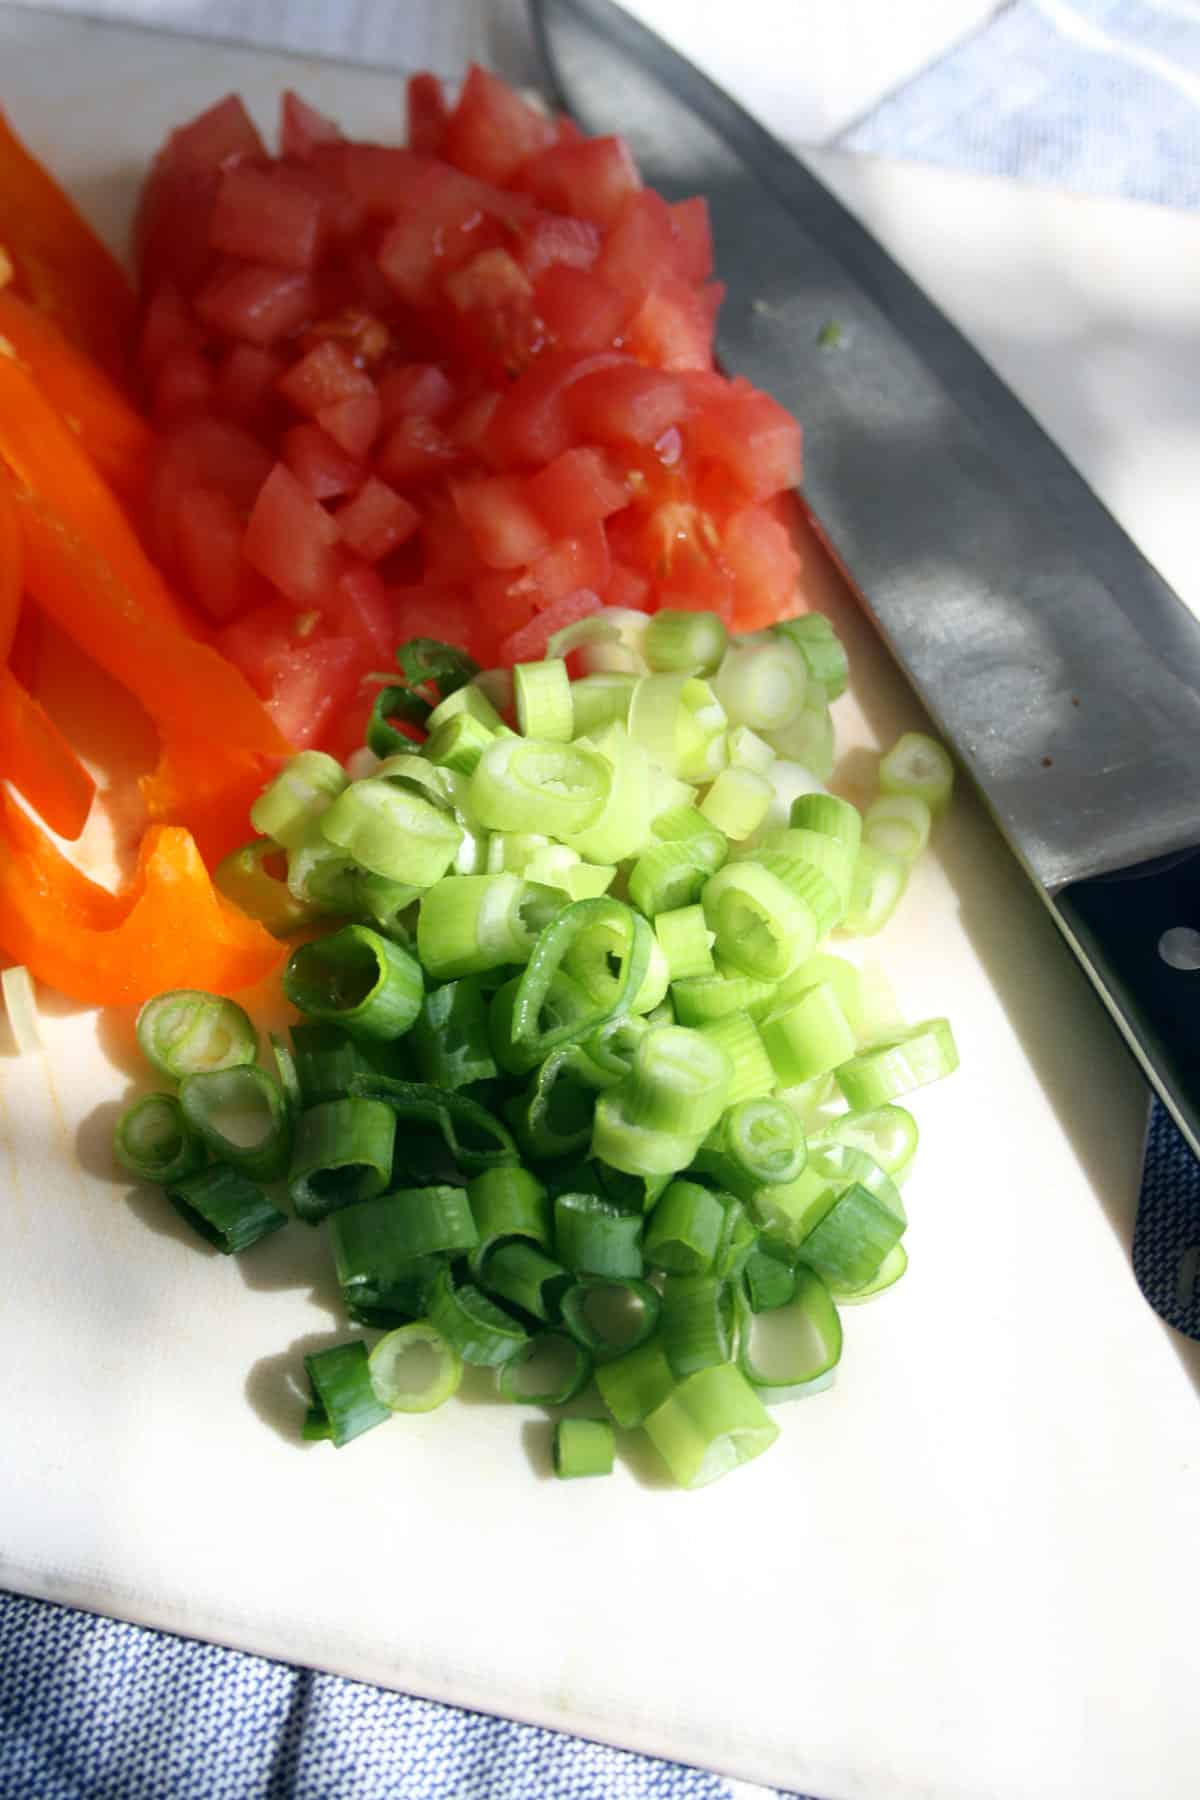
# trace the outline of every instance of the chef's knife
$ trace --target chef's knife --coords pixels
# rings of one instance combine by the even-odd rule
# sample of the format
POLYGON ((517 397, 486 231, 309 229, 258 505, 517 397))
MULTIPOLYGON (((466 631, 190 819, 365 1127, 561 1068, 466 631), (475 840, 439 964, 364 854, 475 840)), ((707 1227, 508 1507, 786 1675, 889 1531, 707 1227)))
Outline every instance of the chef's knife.
POLYGON ((719 273, 728 287, 716 333, 721 362, 771 392, 804 421, 806 443, 803 497, 825 539, 936 723, 951 744, 1194 1151, 1200 1147, 1200 784, 1200 626, 1027 411, 966 340, 817 179, 720 89, 610 0, 531 0, 543 57, 563 103, 587 131, 625 135, 648 182, 672 199, 702 192, 709 200, 719 273), (835 357, 819 340, 831 318, 841 329, 835 357))

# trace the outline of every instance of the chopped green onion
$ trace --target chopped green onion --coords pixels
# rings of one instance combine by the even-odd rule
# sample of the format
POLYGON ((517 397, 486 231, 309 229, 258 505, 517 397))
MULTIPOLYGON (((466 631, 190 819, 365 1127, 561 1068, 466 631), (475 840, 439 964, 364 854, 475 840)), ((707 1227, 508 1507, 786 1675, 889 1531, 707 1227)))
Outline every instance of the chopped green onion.
POLYGON ((550 1202, 544 1184, 528 1170, 517 1164, 487 1170, 473 1177, 466 1190, 478 1237, 478 1246, 471 1254, 471 1273, 477 1280, 488 1254, 499 1245, 512 1240, 527 1240, 548 1251, 552 1243, 550 1202))
POLYGON ((648 1031, 636 1048, 631 1070, 620 1088, 626 1115, 635 1124, 656 1132, 704 1138, 725 1109, 734 1073, 724 1050, 697 1030, 675 1026, 658 1026, 648 1031))
POLYGON ((903 1222, 905 1215, 899 1192, 891 1178, 867 1154, 851 1146, 832 1142, 810 1143, 807 1164, 799 1176, 789 1183, 765 1183, 754 1192, 750 1206, 764 1234, 794 1249, 801 1247, 820 1221, 829 1213, 839 1197, 854 1183, 879 1199, 883 1211, 903 1222))
POLYGON ((861 1040, 864 1009, 862 976, 858 968, 844 958, 833 953, 821 951, 815 954, 796 967, 778 986, 770 1004, 762 1008, 751 1008, 752 1016, 760 1018, 767 1012, 779 1012, 819 984, 829 984, 857 1040, 861 1040))
POLYGON ((639 857, 630 873, 628 883, 630 898, 644 916, 653 920, 663 911, 677 911, 694 903, 700 896, 709 877, 708 869, 698 859, 690 843, 655 843, 639 857))
POLYGON ((444 699, 480 673, 479 666, 462 648, 428 637, 414 637, 396 649, 396 660, 409 687, 428 689, 431 683, 436 684, 439 696, 444 699))
MULTIPOLYGON (((512 1135, 489 1111, 467 1094, 377 1074, 361 1073, 351 1077, 351 1093, 385 1101, 401 1123, 412 1121, 436 1126, 457 1166, 469 1175, 519 1161, 512 1135)), ((404 1154, 404 1133, 399 1140, 399 1162, 404 1154)))
POLYGON ((498 731, 504 723, 501 713, 482 687, 473 680, 455 689, 433 709, 426 721, 426 730, 431 735, 453 719, 464 716, 471 718, 490 732, 498 731))
POLYGON ((762 1399, 770 1405, 807 1396, 830 1386, 842 1349, 842 1329, 837 1309, 823 1281, 810 1269, 802 1267, 795 1271, 793 1297, 781 1305, 751 1313, 748 1308, 742 1312, 738 1358, 740 1369, 762 1399))
POLYGON ((602 812, 612 784, 612 767, 598 752, 585 745, 551 742, 514 737, 497 739, 486 749, 470 780, 470 805, 480 824, 491 830, 522 831, 539 828, 560 839, 585 830, 602 812))
POLYGON ((794 1297, 797 1283, 796 1271, 793 1266, 768 1250, 756 1248, 752 1250, 743 1267, 742 1280, 748 1306, 754 1314, 786 1306, 794 1297))
POLYGON ((797 648, 805 658, 810 678, 821 685, 829 702, 837 699, 846 689, 849 676, 848 657, 831 623, 822 613, 813 612, 778 622, 772 629, 777 635, 785 638, 797 648))
POLYGON ((643 1265, 641 1241, 643 1225, 642 1215, 625 1213, 611 1202, 593 1194, 564 1192, 557 1195, 554 1201, 555 1244, 559 1259, 566 1268, 578 1273, 610 1277, 641 1277, 643 1265))
POLYGON ((827 781, 832 773, 834 761, 834 734, 831 716, 817 685, 812 684, 802 710, 785 725, 776 730, 762 733, 780 758, 799 764, 820 782, 827 781))
POLYGON ((770 806, 773 790, 768 778, 747 768, 730 766, 718 774, 698 808, 701 815, 721 830, 729 839, 740 842, 750 837, 763 822, 770 806))
POLYGON ((562 658, 576 650, 584 651, 587 662, 593 666, 616 670, 644 667, 640 647, 648 622, 647 614, 637 609, 605 606, 600 612, 576 621, 551 635, 547 644, 547 655, 553 658, 562 658))
POLYGON ((590 739, 577 741, 604 759, 610 770, 610 784, 603 807, 584 829, 560 834, 582 856, 598 864, 614 864, 638 853, 651 839, 652 798, 650 760, 645 750, 631 740, 623 725, 613 722, 590 739))
POLYGON ((671 992, 678 1021, 681 1025, 700 1026, 734 1012, 747 1011, 753 1016, 774 1001, 777 989, 775 982, 759 980, 749 975, 735 974, 684 978, 672 984, 671 992))
POLYGON ((612 723, 626 724, 632 696, 638 677, 632 673, 614 671, 588 676, 571 684, 575 735, 583 737, 598 731, 612 723))
POLYGON ((462 843, 462 829, 441 809, 392 781, 375 777, 350 784, 320 818, 321 833, 360 867, 385 878, 426 889, 446 873, 462 843))
POLYGON ((910 864, 925 849, 930 836, 932 816, 929 806, 923 798, 913 793, 883 794, 868 807, 863 823, 863 841, 874 849, 900 858, 910 864))
POLYGON ((279 1033, 271 1032, 269 1037, 276 1066, 276 1072, 288 1117, 292 1125, 305 1104, 296 1060, 292 1050, 279 1033))
MULTIPOLYGON (((841 920, 845 912, 851 880, 851 866, 836 841, 812 834, 841 864, 827 870, 821 866, 821 859, 794 853, 791 848, 774 848, 766 843, 755 849, 754 863, 776 877, 812 917, 818 942, 824 938, 841 920)), ((788 838, 809 835, 788 831, 788 838)))
POLYGON ((715 974, 712 952, 713 934, 708 930, 701 905, 694 904, 657 913, 654 919, 655 936, 665 957, 670 982, 711 977, 715 974))
POLYGON ((836 918, 840 918, 849 900, 857 851, 846 842, 830 833, 793 826, 769 831, 755 853, 758 860, 766 862, 766 866, 774 866, 767 858, 767 853, 781 853, 787 861, 818 870, 835 888, 838 904, 836 918))
POLYGON ((484 1261, 478 1280, 483 1289, 534 1318, 546 1322, 557 1316, 563 1296, 572 1284, 572 1275, 530 1242, 514 1239, 495 1248, 484 1261))
POLYGON ((612 1428, 605 1420, 571 1419, 557 1420, 553 1438, 553 1461, 555 1473, 560 1479, 573 1479, 611 1474, 614 1464, 614 1440, 612 1428))
POLYGON ((584 1149, 591 1139, 594 1084, 579 1079, 580 1067, 590 1062, 578 1046, 567 1045, 550 1052, 537 1071, 528 1090, 507 1102, 504 1110, 523 1153, 533 1161, 553 1160, 584 1149))
POLYGON ((431 764, 468 777, 477 765, 484 751, 495 739, 496 733, 468 714, 460 713, 431 731, 422 749, 422 755, 431 764))
POLYGON ((820 1141, 836 1141, 864 1151, 898 1184, 904 1179, 914 1158, 918 1142, 918 1123, 906 1109, 892 1104, 885 1104, 875 1108, 848 1112, 836 1118, 818 1134, 820 1141))
POLYGON ((728 634, 722 621, 714 613, 701 613, 664 608, 650 618, 641 643, 642 654, 652 672, 702 676, 712 675, 720 665, 728 644, 728 634))
POLYGON ((836 1281, 831 1280, 827 1282, 830 1292, 838 1306, 863 1303, 878 1296, 896 1283, 906 1271, 908 1266, 908 1255, 903 1243, 897 1243, 884 1258, 874 1278, 864 1285, 852 1290, 841 1287, 836 1281))
POLYGON ((545 1406, 563 1406, 586 1387, 593 1373, 592 1358, 586 1349, 566 1333, 550 1330, 533 1339, 497 1370, 497 1385, 503 1398, 514 1403, 545 1406))
POLYGON ((360 1097, 348 1097, 321 1103, 301 1113, 296 1122, 288 1181, 289 1197, 297 1217, 314 1224, 336 1210, 372 1198, 384 1191, 391 1178, 396 1127, 393 1111, 382 1102, 360 1097))
POLYGON ((698 1489, 767 1451, 778 1435, 779 1428, 737 1366, 729 1362, 703 1368, 681 1381, 644 1421, 644 1428, 675 1481, 686 1489, 698 1489))
POLYGON ((859 849, 855 862, 849 903, 842 924, 845 930, 859 936, 875 935, 887 923, 901 898, 908 880, 909 864, 900 858, 865 843, 859 849))
POLYGON ((643 677, 634 689, 628 716, 628 732, 667 773, 686 781, 701 782, 712 779, 727 762, 725 735, 728 717, 708 682, 683 674, 658 674, 643 677))
POLYGON ((255 1181, 269 1181, 280 1178, 288 1167, 291 1133, 288 1111, 279 1085, 265 1070, 253 1065, 241 1065, 185 1075, 180 1086, 179 1100, 188 1125, 200 1136, 214 1157, 255 1181))
POLYGON ((227 1255, 239 1253, 287 1223, 287 1217, 248 1176, 227 1165, 215 1164, 206 1169, 169 1180, 165 1185, 166 1197, 190 1226, 209 1243, 227 1255))
POLYGON ((391 1045, 376 1041, 355 1039, 338 1026, 323 1021, 309 1020, 299 1022, 291 1028, 294 1067, 301 1104, 308 1106, 343 1097, 350 1089, 352 1077, 357 1074, 390 1073, 391 1045))
POLYGON ((862 816, 856 807, 841 798, 823 793, 812 792, 799 795, 792 801, 789 817, 789 828, 814 832, 833 839, 844 846, 851 858, 856 854, 862 837, 862 816))
POLYGON ((33 981, 28 969, 22 965, 13 965, 0 972, 0 999, 7 1014, 14 1045, 19 1055, 33 1054, 42 1048, 38 1024, 36 999, 33 981))
POLYGON ((519 730, 525 737, 550 742, 568 742, 574 733, 571 685, 564 661, 554 659, 538 663, 516 665, 513 670, 515 707, 519 730))
POLYGON ((486 1001, 477 977, 464 977, 427 990, 410 1038, 419 1073, 424 1081, 437 1087, 456 1090, 473 1083, 493 1079, 498 1071, 489 1045, 486 1001))
POLYGON ((808 681, 808 667, 802 654, 784 638, 734 640, 726 653, 712 686, 730 721, 735 725, 746 725, 758 732, 769 733, 788 725, 803 709, 808 681))
POLYGON ((417 754, 420 745, 395 727, 393 720, 424 727, 432 709, 427 701, 400 685, 389 685, 379 689, 365 728, 366 747, 379 758, 388 758, 417 754))
POLYGON ((924 733, 910 732, 904 734, 881 759, 879 769, 880 791, 886 795, 912 795, 923 800, 934 816, 943 813, 949 805, 953 787, 954 772, 952 760, 943 746, 924 733))
POLYGON ((295 900, 317 914, 332 912, 350 913, 354 911, 358 902, 360 871, 352 859, 326 839, 318 823, 312 826, 308 836, 287 852, 287 888, 295 900))
POLYGON ((778 1084, 784 1087, 797 1085, 838 1067, 855 1054, 856 1038, 831 983, 821 982, 765 1017, 760 1025, 761 1041, 778 1084))
POLYGON ((499 1367, 523 1349, 528 1341, 528 1332, 477 1288, 468 1283, 455 1287, 448 1272, 444 1270, 435 1278, 430 1291, 428 1308, 430 1320, 457 1354, 466 1362, 478 1366, 499 1367))
POLYGON ((810 906, 791 892, 788 886, 776 875, 752 860, 724 866, 706 882, 701 898, 708 926, 714 933, 717 956, 739 972, 766 981, 777 981, 815 949, 819 934, 818 921, 810 906))
POLYGON ((223 858, 213 871, 213 883, 220 892, 243 912, 256 919, 275 936, 286 937, 318 919, 325 909, 316 904, 295 898, 284 877, 272 873, 270 864, 284 855, 272 840, 263 838, 247 843, 223 858))
POLYGON ((621 1355, 651 1339, 659 1326, 661 1303, 658 1290, 637 1278, 600 1275, 584 1275, 565 1292, 561 1304, 563 1324, 574 1339, 583 1345, 598 1363, 621 1355))
POLYGON ((725 1104, 731 1108, 742 1102, 771 1093, 776 1084, 776 1076, 759 1031, 747 1012, 732 1012, 696 1028, 709 1042, 719 1045, 726 1054, 733 1072, 725 1104))
POLYGON ((648 924, 631 908, 606 896, 571 903, 546 925, 533 948, 513 999, 512 1040, 516 1046, 537 1047, 539 1056, 628 1011, 639 994, 648 971, 654 938, 648 924), (560 971, 576 984, 590 1005, 590 1012, 569 1023, 548 1022, 544 1016, 551 983, 560 971))
POLYGON ((409 1030, 419 1013, 424 989, 421 966, 414 957, 382 935, 363 926, 351 923, 334 934, 312 941, 294 952, 283 973, 283 990, 296 1009, 321 1021, 335 1022, 353 1036, 371 1039, 394 1039, 409 1030))
POLYGON ((417 929, 417 951, 428 978, 436 982, 526 962, 545 925, 568 903, 562 890, 523 880, 515 874, 448 876, 422 894, 417 929))
POLYGON ((376 1398, 391 1411, 411 1414, 429 1412, 444 1404, 459 1388, 463 1371, 463 1362, 428 1321, 416 1321, 391 1331, 378 1341, 368 1356, 370 1382, 376 1398))
POLYGON ((141 1051, 156 1070, 174 1080, 199 1072, 209 1072, 253 1063, 257 1053, 257 1033, 247 1013, 233 1001, 198 990, 165 991, 144 1003, 137 1016, 136 1035, 141 1051))
POLYGON ((250 810, 251 823, 259 834, 288 849, 298 846, 308 835, 311 828, 349 784, 349 779, 340 762, 323 752, 308 750, 295 755, 257 798, 250 810))
POLYGON ((781 1100, 764 1095, 731 1106, 722 1118, 716 1135, 718 1148, 735 1164, 742 1178, 755 1186, 793 1181, 802 1172, 807 1155, 804 1132, 794 1112, 781 1100))
POLYGON ((146 1095, 134 1102, 121 1114, 114 1131, 113 1146, 116 1157, 134 1175, 144 1180, 170 1184, 197 1172, 208 1161, 205 1143, 185 1119, 180 1103, 174 1095, 156 1093, 146 1095))
POLYGON ((731 1290, 724 1280, 710 1273, 669 1274, 662 1291, 661 1335, 664 1349, 675 1375, 682 1378, 701 1368, 728 1361, 731 1353, 733 1319, 731 1290))
POLYGON ((827 1279, 851 1291, 876 1279, 884 1259, 900 1240, 906 1223, 898 1192, 890 1182, 869 1187, 853 1179, 841 1192, 799 1246, 800 1259, 827 1279))
POLYGON ((635 1347, 597 1365, 595 1369, 595 1381, 602 1398, 617 1425, 623 1429, 632 1429, 643 1423, 647 1416, 664 1401, 675 1385, 675 1377, 658 1337, 654 1336, 635 1347))
POLYGON ((328 1436, 337 1448, 391 1417, 391 1409, 377 1397, 372 1382, 366 1345, 360 1340, 304 1356, 304 1362, 313 1393, 315 1418, 306 1429, 306 1435, 328 1436))
POLYGON ((682 843, 687 845, 696 862, 711 874, 726 862, 729 850, 728 841, 721 831, 703 817, 692 802, 690 791, 684 790, 689 794, 686 802, 667 806, 657 811, 652 819, 655 837, 665 843, 682 843))
POLYGON ((934 1018, 912 1027, 901 1036, 870 1047, 843 1062, 836 1072, 836 1081, 850 1107, 856 1111, 882 1106, 899 1096, 948 1075, 957 1068, 960 1060, 949 1023, 945 1018, 934 1018))
POLYGON ((713 1274, 723 1282, 733 1283, 738 1280, 750 1255, 758 1244, 759 1236, 755 1223, 739 1199, 730 1194, 726 1197, 726 1232, 715 1262, 713 1274))
POLYGON ((328 1221, 338 1281, 349 1313, 365 1323, 394 1323, 398 1318, 419 1316, 424 1311, 431 1283, 446 1257, 469 1253, 476 1241, 474 1222, 462 1189, 444 1186, 384 1194, 333 1213, 328 1221))
POLYGON ((739 724, 729 731, 727 740, 730 766, 734 768, 744 768, 764 777, 769 774, 776 759, 776 753, 769 744, 748 726, 739 724))
POLYGON ((725 1230, 726 1208, 709 1189, 687 1179, 677 1179, 669 1184, 654 1206, 646 1226, 644 1245, 645 1260, 651 1265, 672 1274, 704 1274, 712 1268, 725 1230))

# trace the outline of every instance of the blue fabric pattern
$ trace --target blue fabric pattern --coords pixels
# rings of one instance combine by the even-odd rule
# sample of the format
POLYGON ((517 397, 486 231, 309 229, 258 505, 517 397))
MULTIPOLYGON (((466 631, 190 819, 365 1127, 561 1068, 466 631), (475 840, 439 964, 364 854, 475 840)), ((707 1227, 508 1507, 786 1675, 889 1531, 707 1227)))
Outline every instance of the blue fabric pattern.
MULTIPOLYGON (((0 1800, 658 1800, 731 1800, 730 1783, 695 1770, 12 1595, 0 1595, 0 1800)), ((1200 9, 1135 0, 1014 0, 983 28, 841 135, 837 146, 1193 209, 1200 208, 1200 9)), ((1147 1299, 1178 1328, 1200 1337, 1200 1172, 1163 1110, 1155 1108, 1133 1262, 1147 1299)))

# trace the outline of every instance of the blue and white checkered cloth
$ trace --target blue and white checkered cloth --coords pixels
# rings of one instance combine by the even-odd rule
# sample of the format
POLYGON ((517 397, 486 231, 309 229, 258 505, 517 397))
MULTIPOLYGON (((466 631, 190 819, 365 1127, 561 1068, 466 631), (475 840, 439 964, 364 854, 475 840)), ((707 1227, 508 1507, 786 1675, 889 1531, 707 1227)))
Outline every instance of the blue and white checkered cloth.
MULTIPOLYGON (((732 1784, 709 1774, 62 1608, 17 1596, 0 1596, 0 1800, 533 1800, 732 1800, 732 1784)), ((1018 0, 839 138, 837 148, 920 160, 1178 207, 1200 208, 1200 8, 1177 0, 1018 0)), ((1200 1244, 1200 1172, 1161 1109, 1155 1109, 1134 1259, 1147 1298, 1172 1322, 1200 1336, 1200 1270, 1188 1269, 1187 1246, 1200 1244)))

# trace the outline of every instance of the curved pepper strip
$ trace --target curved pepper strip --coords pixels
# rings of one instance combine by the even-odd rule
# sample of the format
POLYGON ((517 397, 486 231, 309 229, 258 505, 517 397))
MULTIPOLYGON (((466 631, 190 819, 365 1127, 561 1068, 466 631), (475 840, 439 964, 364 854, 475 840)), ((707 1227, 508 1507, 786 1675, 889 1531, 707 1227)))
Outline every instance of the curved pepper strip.
POLYGON ((0 948, 48 985, 85 1003, 136 1004, 168 988, 191 986, 226 994, 258 983, 279 968, 287 951, 261 927, 222 900, 215 890, 191 836, 180 827, 151 827, 142 840, 136 874, 127 891, 113 896, 76 870, 11 798, 5 796, 0 814, 0 948))
POLYGON ((151 428, 100 366, 73 344, 52 319, 9 289, 0 289, 0 355, 8 348, 33 379, 41 393, 62 416, 101 475, 122 495, 132 499, 142 493, 153 439, 151 428))
POLYGON ((126 384, 128 354, 136 333, 136 302, 129 282, 120 266, 44 167, 31 155, 0 112, 0 244, 12 265, 17 290, 120 383, 126 384))
MULTIPOLYGON (((87 653, 141 702, 150 716, 164 728, 189 722, 198 733, 209 733, 226 751, 286 757, 292 751, 243 675, 210 646, 148 613, 111 565, 51 503, 13 485, 22 531, 26 587, 43 611, 87 653)), ((6 464, 0 460, 0 482, 7 476, 6 464)))
POLYGON ((0 481, 0 665, 7 663, 12 649, 21 608, 23 568, 21 530, 18 512, 8 486, 0 481))
POLYGON ((143 549, 122 508, 93 465, 81 442, 40 388, 32 373, 16 356, 0 352, 0 461, 8 465, 17 486, 54 512, 98 557, 103 558, 147 617, 185 630, 188 626, 186 614, 143 549))
POLYGON ((0 779, 8 778, 54 832, 73 840, 83 831, 95 793, 94 781, 52 719, 7 668, 0 668, 0 779))
POLYGON ((151 820, 181 823, 191 832, 206 863, 211 867, 246 841, 250 808, 277 769, 278 759, 231 751, 206 740, 186 735, 170 724, 161 725, 162 752, 154 771, 140 778, 139 786, 151 820))

